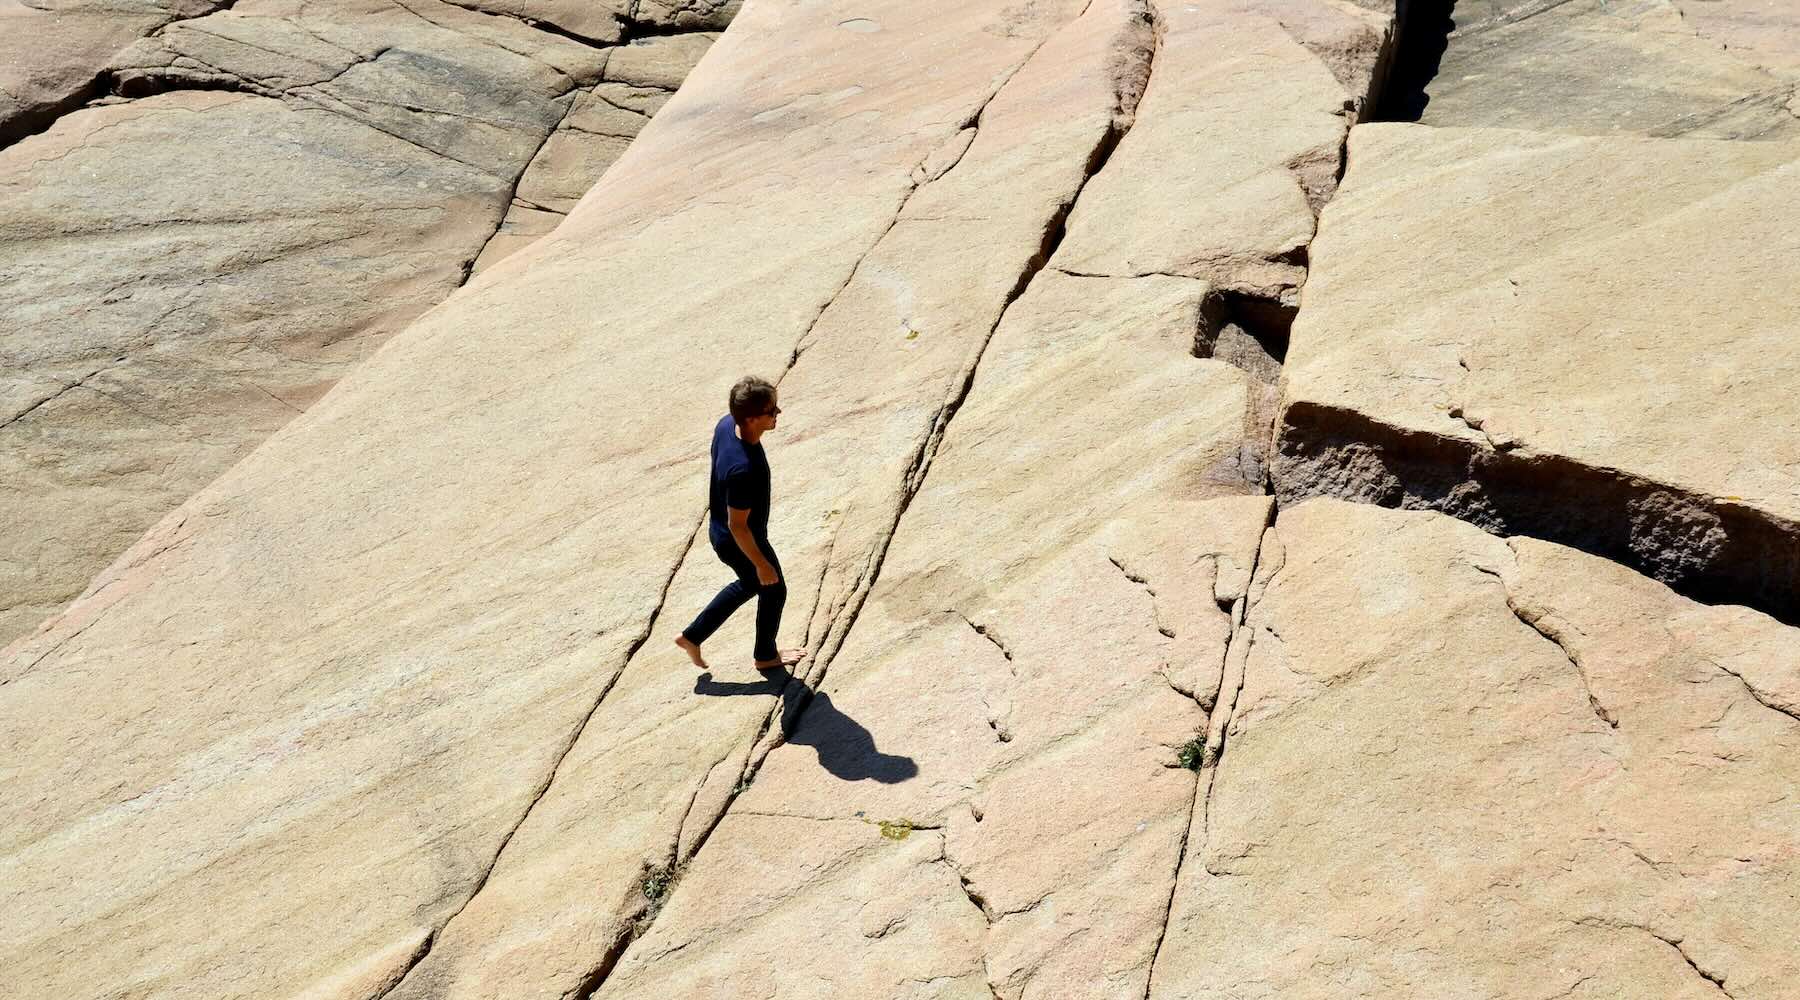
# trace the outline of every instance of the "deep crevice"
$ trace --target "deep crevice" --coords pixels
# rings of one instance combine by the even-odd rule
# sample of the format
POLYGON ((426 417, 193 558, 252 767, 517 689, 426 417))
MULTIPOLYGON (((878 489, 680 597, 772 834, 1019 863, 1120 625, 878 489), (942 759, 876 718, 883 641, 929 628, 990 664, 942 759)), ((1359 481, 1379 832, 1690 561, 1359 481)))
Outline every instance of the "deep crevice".
POLYGON ((23 139, 48 131, 63 117, 84 107, 91 101, 105 94, 107 73, 102 71, 61 99, 42 106, 33 111, 20 113, 0 127, 0 152, 23 139))
POLYGON ((1203 304, 1200 325, 1196 331, 1192 353, 1197 358, 1215 358, 1233 364, 1261 382, 1272 384, 1278 382, 1288 349, 1293 324, 1298 311, 1297 305, 1264 295, 1228 290, 1209 294, 1203 304))
POLYGON ((1456 517, 1499 536, 1526 536, 1561 544, 1626 565, 1701 603, 1751 606, 1788 625, 1800 624, 1800 524, 1728 499, 1708 496, 1560 456, 1493 448, 1486 443, 1393 427, 1351 410, 1299 402, 1285 410, 1273 470, 1276 493, 1284 505, 1323 495, 1390 508, 1434 511, 1456 517))
POLYGON ((1367 120, 1397 122, 1418 122, 1430 101, 1429 88, 1438 73, 1451 36, 1457 26, 1453 18, 1455 0, 1398 0, 1392 58, 1386 67, 1379 98, 1368 102, 1373 113, 1366 115, 1367 120))
POLYGON ((1272 501, 1251 561, 1250 583, 1244 595, 1233 601, 1231 634, 1227 641, 1220 672, 1220 681, 1209 708, 1207 729, 1188 813, 1188 820, 1183 830, 1163 919, 1146 978, 1144 1000, 1149 1000, 1153 986, 1155 965, 1166 937, 1186 860, 1196 812, 1200 815, 1200 850, 1205 851, 1210 823, 1213 790, 1225 747, 1227 734, 1245 678, 1245 670, 1242 665, 1234 681, 1231 675, 1233 661, 1247 666, 1248 652, 1234 658, 1233 651, 1239 641, 1254 643, 1249 621, 1251 604, 1250 598, 1260 567, 1264 543, 1276 517, 1278 507, 1272 501), (1227 684, 1232 686, 1228 703, 1225 697, 1227 684))

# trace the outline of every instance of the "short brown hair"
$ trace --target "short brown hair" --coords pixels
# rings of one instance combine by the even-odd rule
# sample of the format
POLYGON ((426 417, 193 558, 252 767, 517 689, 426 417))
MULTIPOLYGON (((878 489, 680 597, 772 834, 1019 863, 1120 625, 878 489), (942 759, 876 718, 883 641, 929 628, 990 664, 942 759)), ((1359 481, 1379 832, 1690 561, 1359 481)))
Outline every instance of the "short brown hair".
POLYGON ((776 389, 773 384, 758 376, 746 376, 738 381, 731 389, 728 400, 729 411, 735 422, 741 424, 748 419, 766 414, 774 407, 776 398, 776 389))

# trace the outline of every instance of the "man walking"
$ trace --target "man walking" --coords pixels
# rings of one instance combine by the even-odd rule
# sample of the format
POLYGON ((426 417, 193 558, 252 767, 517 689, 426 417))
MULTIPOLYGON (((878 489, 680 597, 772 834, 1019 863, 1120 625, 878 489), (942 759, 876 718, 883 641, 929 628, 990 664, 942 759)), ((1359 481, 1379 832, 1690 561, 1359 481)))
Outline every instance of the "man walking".
POLYGON ((707 667, 700 646, 752 595, 758 599, 754 656, 756 669, 769 671, 799 662, 805 650, 780 651, 775 647, 776 637, 787 592, 781 569, 766 534, 771 493, 771 473, 760 438, 775 427, 780 410, 774 385, 763 379, 749 375, 734 384, 728 399, 729 413, 716 424, 712 439, 709 508, 709 540, 719 559, 732 569, 738 578, 725 586, 675 641, 699 667, 707 667))

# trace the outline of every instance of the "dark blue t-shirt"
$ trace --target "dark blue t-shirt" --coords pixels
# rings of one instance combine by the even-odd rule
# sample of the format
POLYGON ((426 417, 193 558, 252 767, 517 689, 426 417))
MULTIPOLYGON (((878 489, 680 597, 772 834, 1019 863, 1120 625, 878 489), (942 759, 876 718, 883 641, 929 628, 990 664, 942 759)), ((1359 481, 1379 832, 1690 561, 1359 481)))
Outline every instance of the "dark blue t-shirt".
POLYGON ((753 536, 760 540, 766 536, 771 488, 771 476, 763 447, 759 444, 748 444, 738 437, 734 420, 728 413, 716 424, 711 446, 710 525, 713 532, 729 532, 728 507, 749 510, 748 524, 753 536))

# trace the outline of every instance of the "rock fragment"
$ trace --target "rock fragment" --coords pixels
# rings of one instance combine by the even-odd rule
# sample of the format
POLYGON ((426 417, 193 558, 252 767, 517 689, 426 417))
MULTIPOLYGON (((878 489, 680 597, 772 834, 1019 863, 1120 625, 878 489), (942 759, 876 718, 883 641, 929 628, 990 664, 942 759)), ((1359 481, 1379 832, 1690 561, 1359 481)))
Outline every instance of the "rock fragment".
POLYGON ((0 147, 48 127, 59 116, 99 93, 99 82, 113 54, 138 38, 177 18, 203 16, 219 5, 205 0, 178 0, 167 4, 152 0, 11 0, 0 7, 0 147))

